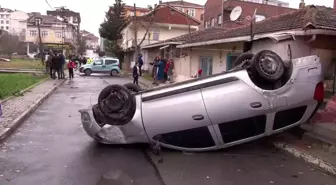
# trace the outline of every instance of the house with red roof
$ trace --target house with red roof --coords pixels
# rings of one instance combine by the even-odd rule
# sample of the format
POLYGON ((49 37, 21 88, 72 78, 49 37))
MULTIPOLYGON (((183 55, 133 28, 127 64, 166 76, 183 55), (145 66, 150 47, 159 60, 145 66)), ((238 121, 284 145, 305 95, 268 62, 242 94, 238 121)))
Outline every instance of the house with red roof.
POLYGON ((255 23, 251 26, 250 24, 241 26, 236 28, 229 28, 211 27, 191 33, 191 37, 187 34, 142 47, 143 50, 161 47, 169 48, 170 57, 174 59, 175 65, 175 79, 178 81, 189 79, 196 74, 199 69, 202 69, 204 75, 209 75, 222 72, 231 69, 234 61, 241 53, 248 51, 254 53, 266 49, 274 51, 279 54, 283 60, 289 60, 295 58, 311 55, 317 55, 320 57, 326 78, 332 77, 335 65, 333 59, 336 55, 336 12, 331 8, 310 5, 278 16, 271 17, 255 23))
MULTIPOLYGON (((197 31, 200 24, 200 22, 192 17, 182 12, 177 9, 166 4, 160 4, 154 8, 154 10, 145 15, 141 16, 134 16, 129 18, 124 27, 121 33, 123 37, 119 43, 121 47, 126 53, 124 60, 124 66, 122 67, 128 68, 133 67, 136 57, 134 54, 135 46, 136 45, 143 47, 147 45, 152 44, 186 34, 190 32, 197 31)), ((143 56, 144 64, 144 70, 147 70, 149 66, 148 64, 158 55, 169 55, 162 50, 149 50, 140 51, 143 56)))

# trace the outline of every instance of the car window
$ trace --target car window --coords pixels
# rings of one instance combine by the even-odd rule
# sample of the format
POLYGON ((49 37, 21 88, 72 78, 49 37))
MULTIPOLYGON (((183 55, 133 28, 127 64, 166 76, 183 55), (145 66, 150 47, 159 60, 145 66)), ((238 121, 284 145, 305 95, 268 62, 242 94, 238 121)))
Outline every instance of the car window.
POLYGON ((105 61, 105 65, 109 65, 117 63, 119 61, 115 60, 108 59, 106 60, 105 61))
POLYGON ((103 64, 103 60, 98 60, 94 61, 95 65, 102 65, 103 64))

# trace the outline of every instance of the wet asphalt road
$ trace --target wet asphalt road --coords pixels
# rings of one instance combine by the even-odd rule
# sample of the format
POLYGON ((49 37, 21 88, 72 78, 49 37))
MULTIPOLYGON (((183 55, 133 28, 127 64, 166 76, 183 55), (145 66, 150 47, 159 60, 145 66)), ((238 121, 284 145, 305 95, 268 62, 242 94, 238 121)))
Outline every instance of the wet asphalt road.
POLYGON ((18 129, 16 133, 0 145, 0 185, 112 185, 111 177, 116 170, 121 170, 131 178, 135 185, 185 185, 192 184, 196 185, 211 184, 253 185, 270 184, 317 185, 336 184, 336 178, 311 167, 302 161, 285 154, 259 142, 252 143, 216 152, 197 154, 187 154, 179 152, 163 151, 162 156, 163 162, 159 157, 151 155, 155 165, 151 163, 144 151, 144 146, 107 146, 98 144, 86 135, 80 123, 80 117, 78 110, 96 102, 100 90, 110 83, 124 84, 130 82, 130 78, 124 78, 104 76, 79 77, 77 76, 72 83, 65 82, 50 98, 46 100, 26 122, 18 129))

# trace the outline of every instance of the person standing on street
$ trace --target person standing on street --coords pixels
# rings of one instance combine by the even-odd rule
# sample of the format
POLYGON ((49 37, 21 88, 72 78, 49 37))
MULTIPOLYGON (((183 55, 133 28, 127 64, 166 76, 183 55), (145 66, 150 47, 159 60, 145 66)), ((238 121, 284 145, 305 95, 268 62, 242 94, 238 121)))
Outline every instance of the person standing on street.
POLYGON ((133 82, 134 84, 139 85, 138 82, 139 75, 140 73, 140 69, 138 65, 140 64, 136 63, 135 64, 133 68, 133 80, 134 78, 133 82))
POLYGON ((55 54, 56 55, 52 56, 52 61, 51 59, 52 63, 51 65, 52 67, 52 78, 55 79, 56 79, 56 74, 55 74, 56 72, 59 80, 60 78, 60 70, 59 72, 60 65, 61 63, 60 58, 59 56, 55 54))
POLYGON ((61 74, 61 78, 64 79, 65 78, 64 67, 64 66, 66 62, 65 56, 61 53, 60 55, 61 65, 60 72, 61 74))
POLYGON ((47 57, 47 59, 45 63, 46 63, 47 72, 49 73, 51 79, 53 77, 52 74, 52 69, 53 71, 52 64, 52 55, 49 54, 47 57))
POLYGON ((138 56, 138 62, 137 60, 139 69, 140 72, 139 75, 142 76, 142 69, 143 63, 142 56, 141 52, 138 56))
POLYGON ((74 77, 74 71, 73 71, 76 66, 75 62, 71 59, 70 59, 67 65, 68 70, 69 74, 69 79, 73 79, 74 77))

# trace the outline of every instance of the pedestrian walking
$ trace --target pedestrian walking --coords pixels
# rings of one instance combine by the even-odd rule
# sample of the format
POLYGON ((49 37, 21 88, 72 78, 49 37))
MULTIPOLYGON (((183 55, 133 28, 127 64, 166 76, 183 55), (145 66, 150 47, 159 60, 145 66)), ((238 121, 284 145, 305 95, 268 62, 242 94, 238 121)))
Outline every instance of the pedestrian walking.
POLYGON ((142 54, 140 53, 138 56, 138 62, 137 60, 139 69, 140 72, 139 75, 142 76, 142 69, 143 63, 144 63, 142 58, 142 54))
POLYGON ((135 64, 133 68, 133 83, 137 85, 138 85, 138 80, 140 72, 140 69, 138 65, 140 64, 136 63, 135 64))
POLYGON ((149 64, 153 66, 152 74, 153 80, 153 84, 157 84, 158 71, 159 61, 160 63, 160 58, 161 57, 157 56, 152 63, 149 64))
POLYGON ((76 67, 76 66, 75 62, 71 59, 70 59, 67 65, 68 70, 69 74, 69 79, 73 79, 74 77, 74 70, 76 67))

